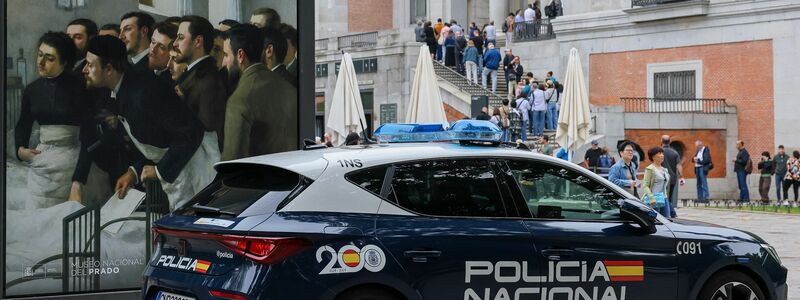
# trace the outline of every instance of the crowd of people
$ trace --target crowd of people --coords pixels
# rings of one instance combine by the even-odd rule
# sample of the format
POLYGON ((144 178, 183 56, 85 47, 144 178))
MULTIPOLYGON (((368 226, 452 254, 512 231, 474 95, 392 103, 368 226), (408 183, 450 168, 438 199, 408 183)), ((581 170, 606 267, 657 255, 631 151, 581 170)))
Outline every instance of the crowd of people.
MULTIPOLYGON (((455 19, 443 24, 441 17, 435 24, 419 21, 415 32, 416 41, 426 43, 432 58, 466 77, 469 84, 480 85, 497 94, 498 74, 502 72, 503 79, 507 84, 507 99, 501 106, 494 108, 487 107, 483 118, 487 120, 491 119, 504 130, 503 141, 527 140, 529 132, 538 137, 543 135, 545 130, 556 130, 563 87, 556 79, 552 70, 538 80, 531 71, 526 73, 519 56, 515 56, 511 47, 505 48, 502 54, 496 47, 497 29, 492 21, 479 28, 473 21, 467 28, 462 28, 455 19)), ((514 18, 510 16, 504 24, 502 29, 509 38, 508 28, 514 28, 514 18)), ((529 9, 533 11, 535 2, 529 9)))
MULTIPOLYGON (((708 174, 714 167, 710 149, 704 142, 699 140, 695 142, 695 153, 690 157, 684 157, 673 145, 670 135, 662 135, 660 146, 653 147, 645 151, 633 141, 625 140, 618 143, 617 148, 619 160, 614 157, 607 147, 600 147, 598 141, 592 141, 591 146, 585 153, 580 165, 603 177, 659 211, 664 216, 671 218, 677 217, 678 187, 685 185, 683 164, 688 160, 693 167, 696 180, 696 201, 703 203, 709 200, 708 174), (639 168, 644 159, 651 162, 646 168, 639 168)), ((760 202, 770 204, 770 190, 774 176, 776 201, 771 203, 787 206, 798 206, 798 190, 800 190, 800 151, 793 151, 791 155, 786 153, 783 145, 780 145, 774 157, 767 151, 762 152, 758 163, 751 160, 743 141, 737 141, 737 155, 733 162, 738 184, 739 196, 738 203, 746 203, 750 201, 747 177, 758 169, 760 202), (789 190, 793 192, 793 202, 789 201, 789 190)), ((537 147, 517 139, 517 148, 529 150, 567 160, 567 150, 552 143, 548 135, 544 135, 539 138, 537 147)), ((512 118, 512 124, 520 123, 520 119, 512 118)), ((493 120, 500 113, 495 109, 493 120)))
POLYGON ((219 161, 297 149, 297 30, 284 22, 273 8, 261 8, 254 11, 248 24, 226 19, 214 26, 206 18, 192 15, 168 18, 160 23, 147 13, 135 11, 121 15, 119 24, 107 24, 100 27, 90 19, 77 19, 65 25, 65 32, 44 32, 37 45, 37 63, 39 78, 24 89, 19 120, 14 129, 17 158, 28 167, 27 186, 31 196, 28 208, 45 208, 69 200, 82 202, 107 200, 113 192, 122 199, 130 188, 148 180, 159 180, 173 209, 205 187, 216 176, 212 166, 219 161), (90 179, 98 176, 106 178, 99 181, 90 179), (37 123, 38 135, 33 133, 37 123))

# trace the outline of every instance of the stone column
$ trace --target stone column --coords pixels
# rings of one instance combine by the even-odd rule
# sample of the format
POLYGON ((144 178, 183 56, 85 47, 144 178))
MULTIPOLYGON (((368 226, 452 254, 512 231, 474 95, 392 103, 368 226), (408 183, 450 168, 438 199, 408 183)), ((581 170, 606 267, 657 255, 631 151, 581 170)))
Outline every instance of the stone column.
POLYGON ((495 25, 498 29, 498 31, 504 20, 509 11, 508 10, 508 0, 489 0, 489 15, 490 21, 494 21, 495 25))

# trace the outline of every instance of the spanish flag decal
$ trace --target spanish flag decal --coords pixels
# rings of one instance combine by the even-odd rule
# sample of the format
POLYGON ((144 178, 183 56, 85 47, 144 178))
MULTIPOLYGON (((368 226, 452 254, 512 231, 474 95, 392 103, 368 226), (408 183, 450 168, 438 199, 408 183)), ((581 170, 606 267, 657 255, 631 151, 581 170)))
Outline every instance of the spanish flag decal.
POLYGON ((211 265, 211 262, 206 261, 198 259, 196 263, 195 270, 197 272, 206 274, 211 265))
POLYGON ((358 252, 357 252, 353 250, 347 250, 343 253, 342 258, 342 260, 345 265, 349 267, 355 267, 359 265, 361 258, 358 252))
POLYGON ((640 261, 603 261, 611 281, 613 282, 636 281, 643 281, 644 271, 643 261, 639 260, 640 261))

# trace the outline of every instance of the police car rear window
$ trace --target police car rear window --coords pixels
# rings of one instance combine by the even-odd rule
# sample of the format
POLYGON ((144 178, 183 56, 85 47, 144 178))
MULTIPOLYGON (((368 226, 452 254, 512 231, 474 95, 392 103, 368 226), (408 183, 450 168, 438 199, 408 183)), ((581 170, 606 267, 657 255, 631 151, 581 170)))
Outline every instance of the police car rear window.
POLYGON ((224 165, 218 170, 218 174, 214 181, 176 213, 183 215, 213 215, 220 218, 231 217, 242 217, 250 215, 262 214, 274 212, 301 189, 306 186, 306 180, 296 173, 283 169, 269 166, 249 164, 233 164, 231 165, 224 165))

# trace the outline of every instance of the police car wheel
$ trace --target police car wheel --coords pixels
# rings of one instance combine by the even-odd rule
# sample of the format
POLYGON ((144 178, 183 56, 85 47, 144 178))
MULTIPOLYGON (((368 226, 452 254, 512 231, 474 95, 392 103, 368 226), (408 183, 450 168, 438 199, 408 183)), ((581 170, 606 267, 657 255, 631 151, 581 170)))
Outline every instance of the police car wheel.
POLYGON ((362 288, 357 288, 346 291, 338 296, 335 300, 401 300, 402 298, 395 293, 384 288, 378 287, 360 287, 362 288))
POLYGON ((747 275, 733 271, 725 271, 716 275, 705 284, 698 300, 723 300, 736 299, 759 300, 766 300, 765 296, 758 284, 747 275))

